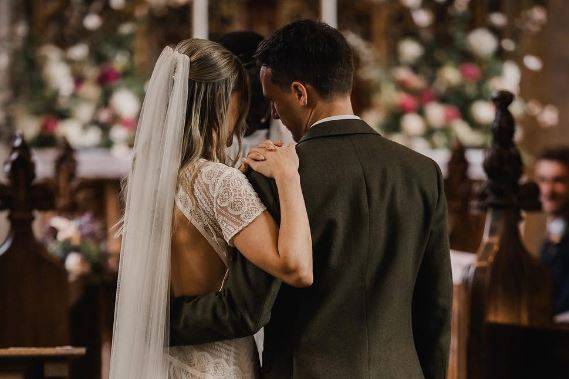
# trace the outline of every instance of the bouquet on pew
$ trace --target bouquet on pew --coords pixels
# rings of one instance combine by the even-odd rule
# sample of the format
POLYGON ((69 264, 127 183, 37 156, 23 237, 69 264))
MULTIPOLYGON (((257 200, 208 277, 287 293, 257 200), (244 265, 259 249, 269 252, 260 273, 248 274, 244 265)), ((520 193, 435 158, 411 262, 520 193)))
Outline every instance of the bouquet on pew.
POLYGON ((69 274, 70 282, 85 277, 95 280, 99 280, 106 272, 109 255, 106 251, 106 238, 102 223, 94 217, 92 213, 88 212, 77 217, 71 218, 60 216, 51 217, 44 236, 44 241, 49 252, 60 259, 64 264, 69 274))

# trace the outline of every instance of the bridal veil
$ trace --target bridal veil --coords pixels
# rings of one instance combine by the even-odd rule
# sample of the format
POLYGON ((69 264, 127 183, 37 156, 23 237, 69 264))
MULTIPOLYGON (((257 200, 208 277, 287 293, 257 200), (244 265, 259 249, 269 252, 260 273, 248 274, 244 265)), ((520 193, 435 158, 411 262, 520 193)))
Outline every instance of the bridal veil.
POLYGON ((154 68, 147 90, 136 134, 132 167, 128 177, 125 213, 122 226, 122 244, 115 312, 110 374, 110 379, 168 379, 168 316, 170 269, 170 249, 175 190, 182 157, 182 144, 188 96, 189 57, 167 46, 162 52, 154 68))

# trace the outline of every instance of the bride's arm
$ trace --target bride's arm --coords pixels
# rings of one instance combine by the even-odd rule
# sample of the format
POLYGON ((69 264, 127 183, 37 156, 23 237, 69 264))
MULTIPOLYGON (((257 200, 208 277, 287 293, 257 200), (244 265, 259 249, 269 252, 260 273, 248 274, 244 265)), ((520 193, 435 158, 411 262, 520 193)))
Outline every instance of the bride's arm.
POLYGON ((247 163, 256 171, 268 177, 274 178, 277 185, 281 212, 280 229, 268 212, 264 212, 235 236, 233 242, 235 246, 246 258, 259 267, 290 285, 297 287, 306 287, 311 285, 313 281, 312 256, 312 244, 309 223, 298 172, 298 159, 294 146, 279 147, 272 151, 267 151, 265 160, 260 162, 248 159, 247 163))

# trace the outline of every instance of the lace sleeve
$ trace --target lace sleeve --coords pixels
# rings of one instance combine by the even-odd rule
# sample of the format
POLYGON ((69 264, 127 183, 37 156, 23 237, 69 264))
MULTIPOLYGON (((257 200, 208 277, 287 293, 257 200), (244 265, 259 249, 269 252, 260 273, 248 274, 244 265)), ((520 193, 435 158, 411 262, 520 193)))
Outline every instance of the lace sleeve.
POLYGON ((215 218, 219 225, 223 235, 224 240, 231 246, 233 246, 233 237, 244 228, 248 225, 266 209, 265 205, 261 201, 254 189, 243 173, 234 168, 230 168, 223 173, 217 182, 214 193, 214 202, 213 207, 215 218))

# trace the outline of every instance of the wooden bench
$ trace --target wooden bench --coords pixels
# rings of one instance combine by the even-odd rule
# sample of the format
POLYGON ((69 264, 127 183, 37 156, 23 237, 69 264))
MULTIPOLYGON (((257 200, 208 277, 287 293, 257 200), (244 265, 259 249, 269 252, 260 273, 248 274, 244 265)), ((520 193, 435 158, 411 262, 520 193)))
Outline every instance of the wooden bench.
POLYGON ((475 260, 464 268, 463 275, 455 285, 453 312, 453 323, 452 352, 449 379, 484 379, 535 378, 560 379, 569 377, 569 327, 553 322, 553 297, 551 276, 545 267, 527 251, 521 240, 519 226, 522 211, 534 211, 540 208, 538 197, 539 191, 535 183, 528 182, 521 184, 522 166, 520 155, 513 142, 515 128, 512 116, 507 108, 514 98, 510 93, 501 92, 493 99, 496 106, 496 118, 492 127, 493 143, 486 153, 484 166, 488 179, 484 186, 483 201, 487 211, 483 238, 476 252, 475 260))
POLYGON ((0 379, 29 379, 52 378, 70 378, 70 362, 75 359, 82 357, 85 353, 85 348, 61 347, 54 347, 50 348, 8 348, 0 349, 0 379))

